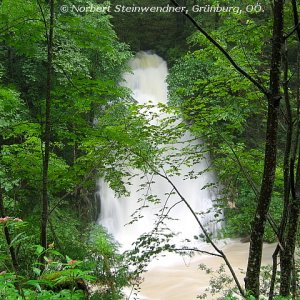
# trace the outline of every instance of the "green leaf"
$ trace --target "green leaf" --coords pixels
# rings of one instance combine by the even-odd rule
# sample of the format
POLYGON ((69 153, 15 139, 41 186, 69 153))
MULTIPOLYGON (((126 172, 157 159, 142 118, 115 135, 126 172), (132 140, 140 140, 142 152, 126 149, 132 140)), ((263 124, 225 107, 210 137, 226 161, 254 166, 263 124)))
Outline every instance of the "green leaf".
POLYGON ((32 269, 34 273, 38 276, 40 276, 41 272, 42 271, 38 268, 34 267, 32 269))
POLYGON ((35 245, 35 251, 37 255, 41 255, 43 253, 45 249, 40 245, 35 245))

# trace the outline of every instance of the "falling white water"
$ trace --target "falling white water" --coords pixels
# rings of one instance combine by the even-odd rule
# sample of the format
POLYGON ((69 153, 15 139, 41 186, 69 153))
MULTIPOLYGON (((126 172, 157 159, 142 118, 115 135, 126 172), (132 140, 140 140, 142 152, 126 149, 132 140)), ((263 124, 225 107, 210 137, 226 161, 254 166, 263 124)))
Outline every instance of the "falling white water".
MULTIPOLYGON (((141 181, 140 176, 136 176, 131 180, 131 185, 127 187, 130 193, 130 197, 124 197, 118 198, 103 179, 99 179, 98 186, 97 196, 101 204, 101 211, 98 222, 107 228, 108 232, 112 234, 120 243, 125 248, 130 248, 130 244, 136 240, 142 234, 151 231, 158 212, 167 200, 169 208, 180 200, 179 196, 175 194, 168 198, 166 194, 172 192, 172 186, 163 178, 157 176, 147 179, 155 181, 150 188, 151 193, 158 196, 161 201, 161 205, 150 204, 148 208, 144 208, 140 211, 141 219, 130 225, 124 226, 132 220, 132 214, 144 203, 137 201, 143 197, 143 191, 138 191, 140 187, 141 181)), ((140 104, 146 103, 151 100, 153 104, 161 102, 167 103, 167 86, 166 79, 168 72, 166 63, 163 59, 156 55, 143 52, 139 52, 129 63, 133 73, 128 73, 124 74, 125 85, 132 90, 133 96, 140 104)), ((212 188, 201 189, 204 185, 216 182, 211 172, 206 172, 197 178, 185 180, 183 176, 173 176, 171 179, 179 191, 188 201, 195 212, 204 213, 203 215, 198 215, 202 222, 213 234, 220 227, 220 223, 214 222, 215 218, 215 212, 213 209, 213 202, 216 196, 212 188)), ((190 239, 194 236, 202 233, 195 219, 184 203, 180 203, 170 210, 170 217, 178 220, 167 221, 167 226, 174 231, 181 233, 180 238, 183 239, 187 238, 190 239)), ((208 158, 203 158, 201 161, 192 167, 183 167, 181 170, 182 174, 186 174, 190 171, 199 172, 207 168, 209 162, 208 158)), ((192 137, 188 132, 185 137, 188 140, 192 137)), ((179 149, 183 146, 178 145, 179 149)))

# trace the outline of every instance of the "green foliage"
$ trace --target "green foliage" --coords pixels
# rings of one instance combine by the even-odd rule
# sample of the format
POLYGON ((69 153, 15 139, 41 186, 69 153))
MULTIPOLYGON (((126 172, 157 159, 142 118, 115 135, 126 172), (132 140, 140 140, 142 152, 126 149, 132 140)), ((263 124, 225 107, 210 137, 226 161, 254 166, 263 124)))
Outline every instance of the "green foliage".
MULTIPOLYGON (((225 266, 221 265, 218 270, 214 270, 208 267, 204 264, 200 264, 199 269, 206 272, 210 277, 210 284, 208 288, 206 288, 204 293, 198 296, 197 295, 197 299, 206 299, 207 297, 207 292, 215 297, 223 295, 224 299, 237 299, 235 298, 226 298, 229 297, 224 295, 232 294, 234 290, 236 292, 232 287, 233 283, 233 281, 232 277, 226 274, 225 271, 225 266)), ((223 298, 219 298, 217 299, 221 299, 223 298)))
MULTIPOLYGON (((56 206, 62 195, 69 195, 62 204, 71 203, 72 208, 82 206, 74 202, 82 201, 80 193, 87 194, 86 190, 91 190, 97 176, 93 166, 94 160, 78 148, 82 141, 91 142, 98 136, 94 123, 109 103, 117 102, 128 96, 128 92, 118 84, 125 69, 125 63, 130 56, 127 45, 119 42, 110 22, 110 16, 103 14, 84 14, 79 13, 61 14, 58 3, 55 8, 56 12, 55 27, 52 98, 51 143, 49 178, 50 206, 56 206), (74 201, 74 194, 80 194, 74 201)), ((46 2, 26 1, 17 1, 14 6, 8 1, 1 2, 0 9, 1 16, 0 23, 1 30, 0 39, 1 76, 0 99, 1 139, 10 140, 2 145, 0 159, 2 167, 0 172, 1 186, 5 189, 4 200, 9 214, 30 218, 31 211, 38 212, 41 193, 41 173, 43 147, 41 139, 44 124, 45 102, 45 67, 47 48, 44 21, 48 22, 49 10, 46 2)), ((72 5, 82 4, 82 1, 73 1, 72 5)), ((88 219, 92 217, 82 213, 82 218, 88 219)))
MULTIPOLYGON (((90 238, 88 222, 95 221, 94 184, 99 175, 97 171, 105 169, 101 161, 95 165, 95 160, 82 145, 86 143, 95 149, 96 145, 103 142, 99 137, 99 129, 96 124, 111 106, 129 97, 128 91, 119 85, 122 73, 126 70, 126 62, 130 56, 127 46, 119 41, 110 23, 111 17, 105 14, 85 14, 73 12, 61 14, 59 3, 55 3, 55 14, 53 58, 53 80, 51 90, 52 105, 51 114, 51 131, 49 172, 48 176, 49 210, 48 239, 59 251, 53 249, 47 250, 32 246, 39 244, 39 234, 42 187, 43 128, 45 124, 45 104, 47 48, 46 30, 49 25, 49 5, 46 1, 16 0, 13 5, 10 1, 2 1, 0 5, 0 78, 1 82, 0 91, 0 194, 7 215, 20 217, 25 221, 18 223, 5 223, 13 243, 20 269, 16 274, 1 279, 3 283, 2 295, 16 299, 22 298, 22 291, 27 299, 83 299, 83 293, 74 289, 78 280, 91 280, 91 274, 108 287, 105 292, 106 297, 101 290, 101 299, 120 299, 122 286, 128 284, 126 268, 122 267, 122 257, 117 254, 117 248, 104 231, 90 238), (61 291, 45 290, 63 284, 73 285, 61 291), (67 256, 83 262, 69 266, 67 256), (47 262, 44 271, 39 262, 41 254, 47 262), (120 271, 111 273, 109 268, 120 271), (91 255, 91 260, 86 259, 91 255)), ((10 274, 13 270, 7 244, 4 235, 0 235, 0 272, 4 271, 10 274)), ((75 5, 84 3, 76 0, 65 3, 75 5)))
MULTIPOLYGON (((101 299, 123 299, 122 287, 129 285, 130 274, 122 256, 118 252, 118 246, 105 231, 98 226, 92 230, 86 242, 81 243, 84 261, 75 260, 63 254, 55 249, 55 243, 50 244, 46 251, 41 245, 32 245, 26 234, 23 230, 27 225, 17 219, 7 217, 0 225, 7 226, 15 236, 11 243, 14 247, 18 247, 30 249, 31 263, 27 265, 28 269, 22 271, 23 276, 5 271, 0 273, 0 295, 9 299, 22 299, 23 294, 30 299, 55 299, 59 298, 70 299, 85 299, 85 295, 79 288, 87 289, 86 285, 94 285, 96 291, 91 295, 92 299, 98 296, 101 299), (42 256, 47 263, 42 267, 39 261, 42 256), (21 232, 17 234, 16 229, 21 232)), ((9 258, 6 259, 9 264, 9 258)))
MULTIPOLYGON (((177 172, 182 167, 182 163, 177 164, 181 159, 174 154, 173 156, 169 155, 167 150, 172 149, 176 152, 174 145, 184 134, 188 127, 176 117, 171 117, 167 114, 173 110, 164 105, 154 109, 154 105, 150 103, 144 106, 125 102, 120 104, 109 107, 98 121, 96 125, 97 135, 88 139, 84 140, 80 146, 80 150, 88 153, 88 157, 79 159, 79 163, 88 163, 90 156, 95 160, 90 162, 95 166, 94 161, 101 162, 99 170, 117 193, 122 194, 127 194, 125 186, 131 176, 136 176, 127 170, 134 168, 139 169, 146 173, 153 172, 152 168, 159 170, 166 162, 170 163, 170 170, 165 171, 172 173, 171 169, 178 168, 177 172), (159 119, 158 115, 166 115, 165 118, 159 119)), ((200 149, 193 149, 197 147, 186 145, 186 148, 183 147, 182 152, 187 151, 186 156, 186 164, 201 156, 200 149)), ((177 149, 178 152, 182 151, 177 149)))
MULTIPOLYGON (((106 232, 103 228, 97 226, 92 229, 90 237, 90 241, 88 244, 88 254, 90 258, 86 263, 86 268, 93 269, 93 273, 98 279, 97 284, 102 287, 101 299, 108 299, 112 300, 123 299, 124 295, 123 294, 122 287, 128 286, 131 276, 129 271, 129 267, 126 263, 122 255, 118 253, 118 246, 106 232)), ((95 294, 93 298, 97 299, 95 294)))
MULTIPOLYGON (((206 288, 205 292, 197 297, 197 299, 206 299, 208 294, 213 295, 216 299, 221 300, 236 300, 240 299, 251 300, 255 300, 255 297, 251 296, 244 298, 240 295, 237 290, 234 286, 232 277, 227 274, 225 265, 221 265, 217 270, 210 268, 204 264, 200 264, 198 268, 202 271, 205 271, 208 276, 210 276, 210 283, 208 288, 206 288)), ((260 277, 261 285, 260 293, 261 295, 260 300, 268 299, 272 270, 272 265, 262 266, 261 279, 260 277)), ((287 300, 292 298, 288 298, 276 295, 276 292, 278 295, 279 288, 278 284, 275 287, 275 293, 274 300, 287 300)), ((245 271, 240 270, 241 274, 245 271)), ((279 273, 278 271, 277 277, 279 277, 279 273)), ((300 299, 300 298, 296 297, 295 299, 300 299)))
POLYGON ((11 89, 0 86, 0 127, 1 131, 6 133, 6 136, 8 136, 14 132, 14 127, 18 125, 18 123, 24 120, 25 107, 20 98, 19 93, 11 89))
MULTIPOLYGON (((200 33, 196 30, 188 39, 189 43, 193 49, 184 56, 171 68, 168 81, 170 88, 170 103, 180 108, 183 118, 189 121, 193 134, 203 140, 211 156, 213 167, 223 188, 220 197, 219 205, 225 209, 226 227, 227 234, 231 236, 249 235, 256 206, 256 199, 261 181, 261 175, 263 171, 264 145, 264 133, 266 122, 266 107, 264 95, 260 94, 250 81, 237 72, 223 54, 200 33)), ((271 23, 263 19, 262 15, 269 16, 270 8, 267 2, 263 1, 264 12, 260 15, 250 14, 221 14, 214 20, 198 20, 203 27, 227 52, 241 68, 254 78, 258 78, 262 85, 267 86, 268 71, 266 59, 270 50, 271 23)), ((279 163, 275 185, 274 200, 271 209, 271 213, 276 223, 280 221, 282 206, 281 202, 283 181, 280 171, 281 167, 279 163)), ((274 241, 275 237, 272 229, 268 226, 265 235, 265 240, 274 241)), ((196 20, 201 17, 195 16, 196 20)))
POLYGON ((79 290, 74 290, 76 291, 64 289, 60 291, 54 292, 55 291, 41 289, 40 282, 39 280, 31 280, 27 282, 27 285, 31 285, 37 288, 36 291, 32 289, 26 288, 22 288, 21 292, 16 288, 15 283, 19 281, 14 274, 5 273, 0 275, 0 296, 2 299, 13 300, 26 299, 32 300, 37 299, 45 300, 47 299, 51 300, 58 299, 68 299, 81 300, 85 298, 83 291, 79 290))
MULTIPOLYGON (((240 299, 234 296, 227 296, 223 299, 226 300, 237 300, 240 299)), ((279 296, 280 297, 275 297, 274 300, 288 300, 292 298, 288 298, 279 296)), ((248 297, 247 296, 246 300, 254 300, 256 299, 252 296, 248 297)), ((295 300, 299 300, 300 298, 295 298, 295 300)), ((263 299, 265 298, 260 298, 263 299)))
MULTIPOLYGON (((160 170, 170 177, 180 173, 183 165, 191 166, 200 161, 207 151, 212 155, 214 167, 224 188, 220 205, 226 209, 227 233, 231 235, 245 235, 249 233, 255 206, 255 189, 259 186, 262 164, 266 106, 257 90, 226 61, 206 39, 198 33, 192 34, 188 40, 191 50, 173 66, 169 79, 171 104, 177 109, 171 109, 163 105, 156 109, 152 103, 143 106, 135 105, 127 90, 119 85, 129 56, 128 46, 120 42, 111 24, 111 15, 73 12, 63 14, 56 3, 55 12, 51 122, 50 163, 48 180, 50 209, 48 238, 51 243, 47 250, 38 245, 42 187, 43 130, 45 123, 46 72, 47 52, 47 27, 49 23, 49 5, 46 1, 17 0, 13 1, 3 0, 0 5, 0 165, 0 193, 7 215, 21 217, 26 222, 15 222, 13 218, 0 224, 8 230, 12 240, 8 246, 2 234, 0 238, 0 296, 7 299, 58 299, 81 299, 85 296, 75 288, 79 280, 95 281, 104 288, 93 295, 93 299, 122 299, 122 288, 142 272, 153 257, 163 251, 175 251, 170 241, 174 234, 163 230, 163 220, 158 220, 156 231, 139 239, 133 252, 128 254, 137 270, 135 274, 130 273, 122 255, 118 254, 118 246, 104 230, 87 226, 87 222, 95 219, 90 212, 94 210, 93 193, 95 178, 103 176, 118 194, 129 195, 127 188, 132 178, 139 176, 141 181, 148 175, 154 175, 160 170), (206 148, 193 144, 193 136, 178 150, 174 145, 188 130, 205 141, 206 148), (16 249, 20 270, 14 274, 8 249, 10 245, 16 249), (60 291, 50 290, 65 285, 69 287, 60 291), (142 174, 132 174, 131 169, 140 169, 142 174), (45 268, 40 265, 41 257, 46 261, 45 268), (173 112, 180 113, 172 117, 173 112)), ((270 21, 265 21, 271 9, 267 6, 261 17, 255 14, 229 15, 221 14, 214 20, 204 17, 212 26, 210 32, 243 69, 256 79, 258 75, 265 85, 269 67, 265 59, 270 50, 270 21)), ((164 18, 160 15, 155 16, 155 22, 149 22, 149 15, 140 15, 132 24, 135 29, 137 23, 147 25, 140 33, 144 46, 156 44, 159 36, 167 33, 173 37, 170 42, 162 38, 158 49, 173 62, 180 56, 185 43, 179 29, 188 29, 183 16, 173 14, 164 18), (144 32, 151 27, 161 29, 156 34, 144 32)), ((278 175, 271 212, 276 223, 281 218, 282 178, 278 175)), ((215 292, 231 282, 219 269, 220 278, 213 279, 211 283, 215 292)), ((144 200, 157 204, 162 200, 150 193, 144 200)), ((136 32, 132 30, 129 39, 139 48, 136 32)), ((66 5, 87 4, 81 0, 65 0, 66 5)), ((265 239, 271 242, 274 238, 271 229, 267 227, 265 239)), ((117 23, 120 32, 130 30, 123 22, 117 23)), ((190 171, 185 178, 194 178, 203 174, 190 171)), ((140 4, 150 5, 149 0, 143 0, 140 4)), ((129 4, 129 0, 121 0, 122 4, 129 4)), ((88 4, 95 4, 100 1, 92 0, 88 4)), ((147 186, 142 183, 141 191, 147 186)), ((134 215, 134 221, 141 217, 134 215)), ((185 1, 188 6, 193 1, 185 1)), ((118 21, 123 16, 115 16, 118 21)))

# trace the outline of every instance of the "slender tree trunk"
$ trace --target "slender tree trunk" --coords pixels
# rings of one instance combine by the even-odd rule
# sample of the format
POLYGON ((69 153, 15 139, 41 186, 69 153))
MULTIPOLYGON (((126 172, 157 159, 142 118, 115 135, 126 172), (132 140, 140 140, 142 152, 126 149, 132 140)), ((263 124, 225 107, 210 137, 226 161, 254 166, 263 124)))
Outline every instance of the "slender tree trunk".
POLYGON ((259 294, 259 278, 261 262, 264 230, 270 203, 274 183, 276 163, 277 141, 278 114, 279 106, 279 99, 272 105, 270 99, 269 101, 267 131, 267 140, 265 152, 265 161, 263 178, 257 207, 250 237, 250 245, 249 254, 245 284, 246 290, 256 297, 258 298, 259 294))
POLYGON ((290 202, 291 184, 291 178, 293 178, 291 171, 294 165, 293 162, 295 158, 291 158, 291 154, 293 131, 293 127, 292 112, 289 94, 288 66, 288 59, 287 44, 286 42, 283 58, 284 75, 283 84, 284 96, 286 111, 285 117, 287 125, 285 142, 286 140, 285 148, 283 169, 284 183, 283 210, 279 230, 278 239, 278 244, 273 254, 273 265, 272 276, 269 293, 269 300, 272 300, 274 296, 274 290, 276 281, 277 267, 277 262, 278 254, 283 250, 285 246, 284 235, 286 228, 288 217, 289 206, 290 202))
POLYGON ((51 96, 52 74, 53 45, 54 14, 54 0, 50 0, 49 4, 50 6, 50 25, 49 29, 47 33, 47 46, 48 50, 47 65, 47 74, 46 97, 45 124, 43 139, 44 146, 43 165, 42 191, 42 204, 41 227, 41 237, 40 235, 41 244, 46 250, 47 246, 47 234, 48 212, 49 207, 48 192, 48 174, 49 162, 50 148, 51 126, 51 96))
POLYGON ((250 238, 250 245, 247 269, 245 280, 245 286, 247 291, 258 299, 259 297, 259 280, 262 254, 264 230, 271 199, 275 176, 277 149, 278 115, 280 100, 280 76, 281 72, 280 70, 282 54, 283 34, 283 12, 284 0, 274 0, 274 16, 273 29, 272 52, 270 75, 270 94, 268 98, 268 109, 265 150, 264 169, 260 192, 250 238))
MULTIPOLYGON (((16 253, 14 248, 11 244, 11 238, 9 230, 7 226, 5 225, 4 224, 3 231, 4 229, 4 234, 8 248, 9 248, 9 252, 11 259, 12 265, 15 272, 18 272, 19 267, 18 264, 16 253)), ((0 217, 5 217, 5 209, 3 200, 3 196, 1 186, 0 187, 0 217)))
MULTIPOLYGON (((296 182, 294 185, 294 180, 291 180, 291 192, 292 198, 289 204, 288 209, 288 215, 284 249, 280 252, 280 265, 281 269, 280 284, 280 295, 285 296, 289 296, 291 291, 292 283, 292 277, 294 273, 294 258, 295 246, 296 242, 300 211, 300 151, 298 148, 298 161, 296 171, 296 182)), ((295 145, 294 154, 292 158, 292 162, 296 161, 296 155, 298 144, 299 134, 299 130, 298 128, 296 135, 296 141, 295 145)), ((299 80, 299 57, 298 55, 297 64, 297 83, 299 80)), ((299 113, 299 86, 297 86, 297 95, 298 115, 299 113)), ((294 166, 291 171, 294 172, 294 166)), ((299 115, 298 118, 298 123, 299 121, 299 115)), ((287 70, 284 71, 287 73, 287 70)), ((290 177, 293 179, 293 176, 290 177)))
MULTIPOLYGON (((11 236, 8 228, 5 224, 4 227, 4 235, 8 246, 13 268, 16 273, 18 272, 19 267, 16 252, 14 248, 11 244, 11 236)), ((1 134, 0 136, 0 156, 2 156, 2 146, 4 145, 8 145, 15 144, 16 142, 14 138, 10 139, 5 139, 1 134)), ((3 192, 1 184, 0 186, 0 217, 4 218, 6 215, 4 202, 3 197, 3 192)))
POLYGON ((290 203, 289 212, 289 217, 287 227, 287 231, 285 241, 285 246, 281 254, 281 259, 280 264, 281 268, 280 287, 280 295, 286 297, 290 295, 291 283, 291 279, 293 267, 294 256, 296 241, 299 220, 300 212, 300 161, 299 157, 300 153, 299 152, 298 159, 297 170, 295 190, 295 197, 293 197, 290 203))
MULTIPOLYGON (((3 227, 5 239, 8 247, 13 269, 16 275, 17 275, 19 271, 19 266, 16 251, 14 247, 11 244, 12 241, 10 231, 9 233, 9 229, 5 223, 3 227)), ((3 195, 1 185, 0 188, 0 217, 6 217, 5 206, 4 207, 3 195)), ((22 288, 20 283, 17 281, 16 280, 15 285, 19 291, 20 295, 21 295, 22 299, 25 299, 25 296, 22 288)), ((0 146, 0 153, 1 151, 1 144, 0 146)))

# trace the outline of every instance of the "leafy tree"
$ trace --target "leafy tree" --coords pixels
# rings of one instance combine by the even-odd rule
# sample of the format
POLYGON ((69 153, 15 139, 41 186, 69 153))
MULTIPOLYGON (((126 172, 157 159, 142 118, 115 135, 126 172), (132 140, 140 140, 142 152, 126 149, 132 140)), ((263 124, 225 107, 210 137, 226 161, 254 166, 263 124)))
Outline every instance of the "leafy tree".
MULTIPOLYGON (((220 38, 219 32, 223 33, 221 27, 220 31, 209 33, 202 28, 190 15, 186 14, 196 28, 206 39, 207 43, 200 40, 206 49, 208 43, 214 46, 228 61, 232 67, 253 84, 253 86, 259 90, 268 102, 268 110, 266 122, 266 140, 264 158, 264 166, 262 180, 257 199, 257 205, 251 229, 250 248, 249 258, 246 279, 246 289, 257 298, 259 297, 259 278, 262 244, 266 221, 268 220, 280 241, 281 245, 285 240, 278 232, 286 230, 282 226, 290 221, 284 221, 278 229, 269 213, 269 209, 272 197, 273 186, 275 181, 275 173, 278 169, 277 164, 281 159, 277 160, 277 151, 280 146, 278 138, 279 131, 278 126, 280 119, 279 115, 280 99, 284 96, 287 106, 287 114, 290 114, 289 110, 289 93, 288 88, 285 88, 286 93, 282 94, 280 78, 282 73, 280 66, 282 58, 282 50, 284 42, 283 27, 284 19, 291 20, 286 16, 294 14, 294 21, 297 20, 297 5, 292 2, 292 10, 288 8, 284 11, 284 3, 281 1, 274 1, 271 6, 273 19, 272 30, 272 44, 268 44, 264 45, 256 43, 254 47, 254 58, 249 69, 248 57, 246 53, 239 55, 239 47, 234 47, 236 40, 229 35, 228 38, 220 38), (270 74, 266 77, 263 67, 266 66, 267 56, 270 64, 270 74), (257 45, 261 45, 264 54, 263 59, 256 60, 255 54, 261 53, 257 45), (267 77, 269 82, 269 89, 265 88, 267 77), (257 77, 256 68, 262 76, 257 77)), ((243 167, 243 155, 241 155, 241 160, 231 143, 234 138, 225 136, 225 140, 244 175, 252 190, 256 193, 257 191, 256 185, 248 174, 248 170, 243 167)), ((222 18, 218 19, 228 24, 234 24, 237 19, 239 21, 234 26, 246 29, 248 24, 255 24, 256 22, 243 21, 244 15, 235 17, 233 22, 222 18)), ((284 176, 285 184, 285 199, 289 199, 290 190, 289 185, 293 186, 293 178, 290 179, 287 171, 284 176)), ((286 296, 290 293, 284 290, 289 285, 283 272, 281 280, 282 287, 281 290, 282 295, 286 296)), ((205 112, 207 106, 202 92, 199 98, 199 110, 201 115, 201 108, 205 112), (201 103, 202 97, 204 98, 204 104, 201 103)), ((292 220, 293 233, 293 237, 289 242, 292 249, 296 238, 295 231, 295 224, 292 220)), ((290 137, 287 138, 285 161, 288 161, 290 137)), ((196 89, 188 92, 192 97, 200 90, 196 89)), ((282 254, 282 258, 291 261, 291 256, 287 256, 282 254)), ((254 41, 262 33, 257 30, 257 35, 253 36, 254 41)), ((248 42, 242 44, 246 45, 245 50, 252 39, 248 37, 248 42)), ((298 29, 295 29, 286 36, 290 37, 298 29)), ((228 81, 223 78, 221 86, 227 87, 223 82, 228 81)), ((203 135, 209 140, 214 140, 208 135, 203 135)), ((289 169, 288 164, 285 162, 285 170, 289 169)), ((291 275, 291 268, 285 273, 291 275)), ((202 122, 196 119, 195 125, 202 122)), ((185 93, 184 88, 177 91, 185 93)), ((290 247, 286 245, 285 254, 290 247)), ((248 95, 241 94, 246 100, 248 95)), ((216 120, 222 120, 223 113, 220 113, 221 118, 216 120)), ((249 114, 240 119, 249 118, 249 114)), ((285 263, 282 264, 283 270, 287 264, 285 263)), ((176 1, 172 1, 174 5, 178 5, 176 1)), ((206 67, 202 66, 203 74, 206 67)), ((289 81, 285 75, 286 80, 285 85, 289 81)), ((289 203, 284 207, 290 207, 289 203)), ((258 22, 262 21, 257 17, 258 22)), ((297 22, 293 26, 297 27, 297 22)), ((230 97, 234 96, 230 92, 230 97)), ((286 120, 291 120, 288 116, 286 120)), ((275 188, 284 185, 281 184, 275 188)), ((213 90, 211 87, 208 91, 213 90)), ((219 89, 216 90, 218 95, 219 89)), ((195 119, 194 115, 191 119, 195 119)), ((291 165, 294 170, 293 163, 291 165)), ((230 75, 230 78, 235 76, 230 75)), ((240 90, 238 87, 238 94, 240 90)))
MULTIPOLYGON (((10 216, 21 217, 29 223, 27 230, 30 235, 30 244, 39 243, 37 225, 40 221, 39 214, 43 210, 43 219, 41 236, 43 247, 48 248, 47 240, 55 242, 64 254, 72 252, 83 257, 80 242, 87 238, 81 231, 91 219, 95 220, 94 213, 90 211, 95 208, 93 193, 95 179, 101 163, 95 166, 94 159, 81 149, 79 144, 91 142, 97 135, 96 120, 101 117, 105 109, 122 98, 128 97, 128 92, 118 85, 127 60, 130 56, 127 46, 119 42, 110 22, 110 16, 76 13, 62 14, 56 2, 47 3, 40 1, 17 1, 13 4, 9 1, 3 1, 0 6, 1 14, 0 29, 1 85, 0 94, 1 134, 1 158, 1 217, 10 216), (62 231, 58 226, 69 212, 67 230, 62 231), (66 246, 66 241, 70 239, 70 232, 75 243, 66 246), (81 221, 75 221, 79 216, 81 221), (41 202, 43 197, 43 209, 41 202)), ((17 249, 10 247, 12 260, 16 268, 21 263, 23 273, 31 273, 28 269, 31 262, 30 245, 20 243, 17 249)), ((14 233, 4 226, 7 231, 7 246, 14 237, 14 233)))

